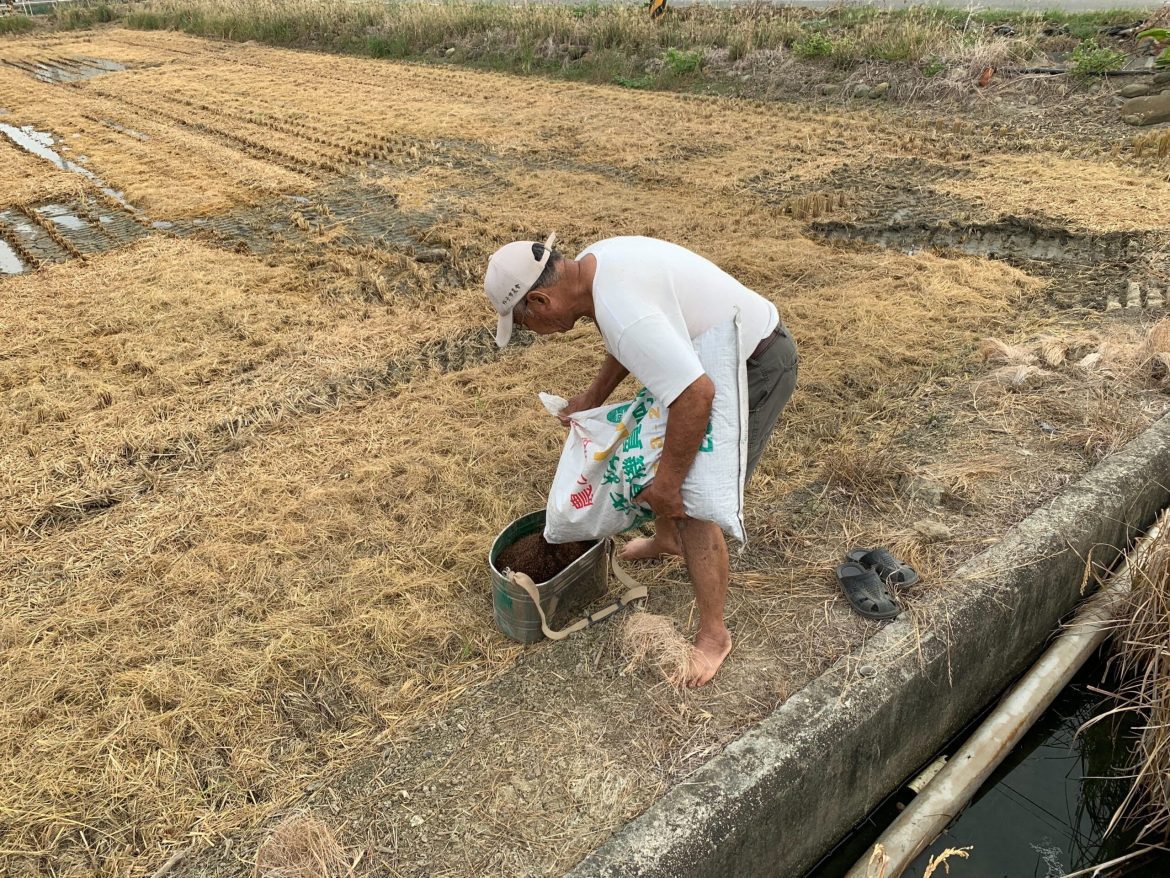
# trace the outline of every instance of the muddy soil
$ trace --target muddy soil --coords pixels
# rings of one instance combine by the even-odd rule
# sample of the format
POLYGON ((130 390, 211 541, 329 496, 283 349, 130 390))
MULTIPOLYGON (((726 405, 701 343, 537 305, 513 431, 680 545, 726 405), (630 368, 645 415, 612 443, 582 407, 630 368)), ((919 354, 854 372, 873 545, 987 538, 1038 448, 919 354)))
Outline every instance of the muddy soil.
POLYGON ((523 537, 505 548, 496 559, 496 568, 501 571, 508 569, 526 574, 532 578, 535 583, 542 583, 551 579, 569 566, 590 548, 590 544, 583 542, 574 542, 563 544, 549 544, 540 533, 533 533, 523 537))

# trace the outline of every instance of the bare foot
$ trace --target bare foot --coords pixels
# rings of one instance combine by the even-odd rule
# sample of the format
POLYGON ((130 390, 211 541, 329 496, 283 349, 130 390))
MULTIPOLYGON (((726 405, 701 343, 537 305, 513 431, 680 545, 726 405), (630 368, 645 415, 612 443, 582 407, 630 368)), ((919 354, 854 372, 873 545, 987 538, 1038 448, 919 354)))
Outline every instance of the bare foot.
POLYGON ((656 560, 672 556, 682 556, 681 546, 671 545, 657 537, 634 539, 624 545, 618 556, 620 561, 656 560))
POLYGON ((687 678, 687 686, 694 688, 703 686, 713 678, 732 649, 732 640, 725 629, 721 635, 708 635, 701 631, 696 634, 695 644, 692 650, 691 663, 687 678))

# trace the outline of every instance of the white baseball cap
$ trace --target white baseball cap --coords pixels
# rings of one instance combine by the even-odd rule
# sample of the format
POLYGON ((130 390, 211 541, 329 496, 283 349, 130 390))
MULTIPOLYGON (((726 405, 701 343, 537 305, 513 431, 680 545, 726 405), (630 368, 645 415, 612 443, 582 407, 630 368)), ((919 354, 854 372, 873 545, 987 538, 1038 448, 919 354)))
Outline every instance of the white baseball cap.
POLYGON ((536 255, 539 243, 531 241, 517 241, 504 245, 490 257, 484 281, 485 292, 498 314, 496 341, 501 348, 507 345, 513 331, 513 311, 518 303, 537 281, 549 260, 556 237, 555 232, 546 239, 540 257, 536 255))

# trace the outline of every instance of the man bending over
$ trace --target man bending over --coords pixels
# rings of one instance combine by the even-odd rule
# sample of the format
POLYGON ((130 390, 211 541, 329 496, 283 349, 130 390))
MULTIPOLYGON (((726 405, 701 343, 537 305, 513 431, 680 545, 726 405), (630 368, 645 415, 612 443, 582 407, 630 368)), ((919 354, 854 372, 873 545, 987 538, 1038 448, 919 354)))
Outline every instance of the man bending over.
POLYGON ((620 557, 626 561, 682 555, 692 581, 700 616, 688 676, 688 685, 701 686, 714 676, 733 646, 723 617, 730 570, 725 536, 716 524, 687 517, 680 490, 706 432, 716 387, 703 370, 691 340, 740 313, 749 387, 749 424, 747 478, 751 476, 771 432, 794 389, 797 372, 796 348, 774 305, 701 256, 675 244, 646 237, 617 237, 596 242, 572 260, 552 249, 555 235, 542 244, 523 240, 505 245, 489 259, 484 288, 499 317, 496 341, 503 348, 517 324, 541 335, 568 331, 583 317, 595 322, 608 353, 590 387, 572 398, 560 416, 565 423, 572 413, 603 405, 622 380, 631 372, 669 411, 662 457, 653 481, 637 496, 656 516, 654 538, 628 542, 620 557))

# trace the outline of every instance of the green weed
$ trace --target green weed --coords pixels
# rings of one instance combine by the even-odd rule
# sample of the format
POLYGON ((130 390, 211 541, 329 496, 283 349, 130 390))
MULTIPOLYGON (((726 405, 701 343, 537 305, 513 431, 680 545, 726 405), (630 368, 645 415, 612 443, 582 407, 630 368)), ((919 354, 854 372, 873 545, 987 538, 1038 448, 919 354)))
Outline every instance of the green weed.
MULTIPOLYGON (((1152 28, 1138 34, 1138 39, 1151 38, 1160 43, 1170 42, 1170 29, 1164 28, 1152 28)), ((1166 46, 1155 59, 1156 66, 1163 67, 1170 67, 1170 46, 1166 46)))
MULTIPOLYGON (((1138 17, 1133 11, 1070 14, 1045 12, 976 12, 920 7, 899 11, 852 5, 819 11, 755 4, 740 6, 691 6, 652 22, 643 7, 579 0, 574 6, 528 5, 521 8, 475 0, 83 0, 42 17, 49 27, 83 28, 114 19, 131 28, 179 30, 196 35, 381 58, 446 61, 484 69, 553 75, 575 80, 619 84, 633 88, 690 88, 700 81, 715 90, 740 82, 703 63, 710 49, 724 49, 731 64, 758 53, 788 48, 797 59, 827 59, 844 70, 874 61, 919 68, 929 78, 954 65, 963 66, 989 43, 1005 39, 997 27, 1010 24, 1013 57, 1026 58, 1055 31, 1062 52, 1070 45, 1069 33, 1083 33, 1095 39, 1100 27, 1138 17)), ((1073 60, 1081 72, 1116 69, 1122 56, 1089 42, 1073 60)), ((30 26, 28 21, 8 16, 1 32, 20 32, 30 26)))
POLYGON ((91 3, 79 2, 64 6, 38 8, 33 6, 33 12, 44 12, 54 27, 65 30, 83 29, 91 27, 96 24, 113 22, 119 18, 119 11, 109 4, 104 2, 91 3))
POLYGON ((826 57, 832 54, 834 47, 833 42, 830 38, 819 32, 810 32, 792 44, 792 51, 798 57, 804 59, 810 59, 826 57))
POLYGON ((697 73, 702 65, 703 52, 696 50, 691 51, 681 50, 671 47, 664 52, 662 58, 668 68, 676 75, 680 76, 697 73))
POLYGON ((943 61, 936 56, 931 56, 921 68, 922 75, 927 78, 932 78, 945 70, 947 66, 943 61))
POLYGON ((1085 76, 1105 73, 1120 69, 1125 64, 1127 57, 1124 53, 1102 46, 1091 40, 1085 40, 1074 49, 1070 57, 1073 63, 1071 71, 1075 76, 1085 76))
POLYGON ((627 88, 636 89, 649 89, 654 83, 654 78, 648 74, 635 77, 631 77, 622 75, 615 75, 612 80, 617 84, 627 88))

